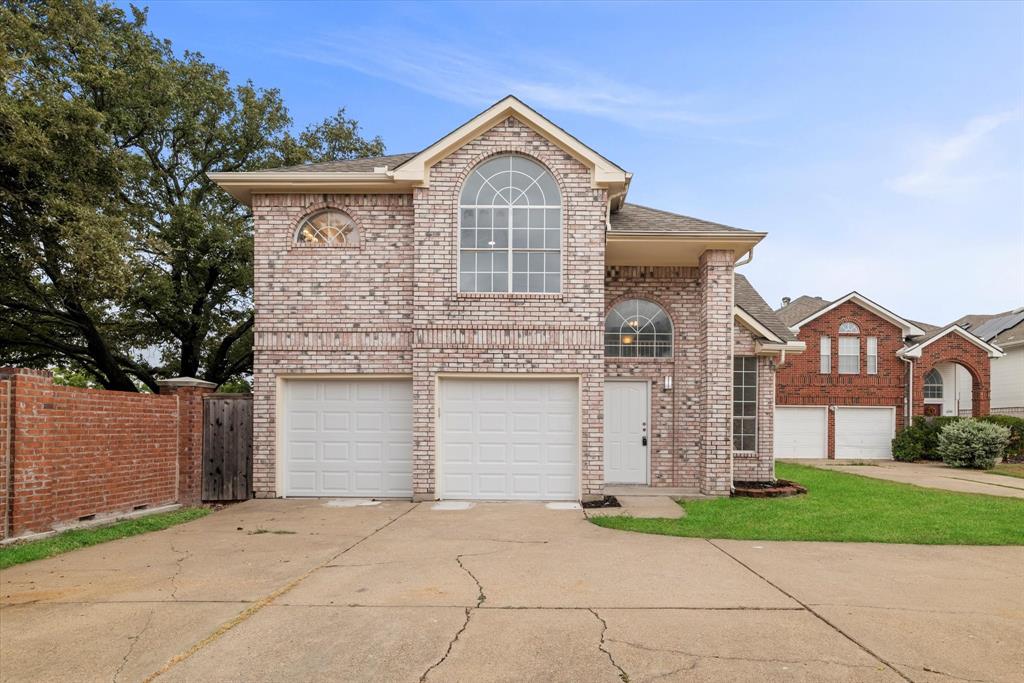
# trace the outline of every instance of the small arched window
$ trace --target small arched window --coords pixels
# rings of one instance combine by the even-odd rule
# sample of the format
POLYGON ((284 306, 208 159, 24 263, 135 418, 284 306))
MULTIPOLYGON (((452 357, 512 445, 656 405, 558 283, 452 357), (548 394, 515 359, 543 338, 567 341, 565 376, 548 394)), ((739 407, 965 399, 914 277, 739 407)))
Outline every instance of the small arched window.
POLYGON ((347 213, 336 209, 324 209, 308 216, 301 221, 295 234, 295 242, 301 245, 320 246, 356 246, 359 242, 359 233, 358 226, 347 213))
POLYGON ((929 399, 943 399, 943 380, 941 374, 937 369, 933 368, 924 376, 924 398, 929 399))
POLYGON ((851 322, 845 322, 840 324, 838 331, 841 334, 859 334, 860 332, 859 327, 855 323, 851 322))
POLYGON ((605 329, 605 355, 609 357, 671 357, 673 326, 667 314, 659 305, 649 301, 637 299, 631 299, 616 304, 607 315, 605 329))
POLYGON ((551 173, 542 165, 526 156, 510 154, 492 157, 478 165, 467 177, 460 194, 459 292, 470 292, 561 293, 561 243, 562 201, 558 187, 551 173))

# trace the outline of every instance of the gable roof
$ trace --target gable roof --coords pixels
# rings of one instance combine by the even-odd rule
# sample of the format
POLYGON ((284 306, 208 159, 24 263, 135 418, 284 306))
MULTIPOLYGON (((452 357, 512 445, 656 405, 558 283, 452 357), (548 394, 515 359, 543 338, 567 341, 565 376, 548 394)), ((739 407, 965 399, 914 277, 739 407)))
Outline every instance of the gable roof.
POLYGON ((777 315, 783 322, 789 326, 794 326, 808 316, 820 310, 831 303, 820 297, 814 297, 803 295, 793 300, 788 304, 776 310, 777 315))
POLYGON ((912 344, 899 351, 899 355, 911 358, 919 358, 923 349, 932 343, 950 334, 956 334, 986 351, 990 358, 997 358, 1004 355, 1001 349, 989 343, 964 329, 956 323, 952 323, 944 327, 938 328, 926 334, 915 339, 912 344))
MULTIPOLYGON (((863 308, 901 328, 904 337, 914 337, 926 334, 924 330, 912 322, 899 316, 857 292, 854 291, 832 302, 825 302, 823 306, 804 315, 795 321, 789 323, 791 328, 798 328, 807 323, 847 302, 855 303, 863 308)), ((797 316, 793 315, 788 317, 793 318, 797 316)))
POLYGON ((778 316, 755 289, 744 275, 734 274, 734 304, 759 323, 766 328, 783 342, 796 342, 797 338, 788 327, 778 316))
POLYGON ((719 233, 734 234, 759 234, 747 230, 636 204, 623 203, 621 207, 610 214, 610 228, 612 232, 631 233, 699 234, 719 233))
POLYGON ((251 204, 253 193, 294 192, 318 193, 323 192, 411 192, 412 188, 430 186, 430 167, 457 149, 512 116, 591 169, 592 187, 607 189, 614 211, 622 205, 633 176, 513 96, 509 95, 419 152, 362 159, 341 160, 245 172, 210 172, 208 177, 242 203, 251 204))
POLYGON ((614 194, 624 195, 632 175, 627 172, 512 95, 508 95, 451 132, 397 166, 394 171, 394 179, 399 180, 410 180, 421 186, 429 186, 429 168, 438 161, 510 116, 514 117, 590 168, 594 187, 608 188, 614 194))
POLYGON ((974 314, 963 316, 954 323, 969 331, 983 340, 1000 345, 1010 345, 1024 342, 1024 307, 992 315, 974 314))

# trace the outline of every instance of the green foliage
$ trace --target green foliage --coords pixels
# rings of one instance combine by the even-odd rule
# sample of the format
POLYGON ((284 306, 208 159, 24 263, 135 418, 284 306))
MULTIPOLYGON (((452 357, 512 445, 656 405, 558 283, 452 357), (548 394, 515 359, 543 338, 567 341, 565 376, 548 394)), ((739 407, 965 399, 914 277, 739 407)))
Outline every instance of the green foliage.
MULTIPOLYGON (((1024 507, 1018 499, 937 490, 804 466, 778 463, 776 467, 779 478, 796 481, 808 489, 808 495, 777 499, 727 498, 684 502, 686 516, 678 520, 619 517, 594 517, 589 520, 599 526, 638 532, 702 538, 796 541, 820 541, 980 545, 1024 545, 1024 507)), ((851 468, 852 473, 868 468, 851 468)))
POLYGON ((85 371, 69 368, 62 368, 59 367, 51 369, 53 377, 53 384, 61 386, 69 386, 83 388, 96 388, 99 386, 95 379, 85 371))
POLYGON ((1020 418, 1006 415, 990 415, 977 418, 980 421, 1003 426, 1010 430, 1010 435, 1006 450, 1005 457, 1007 462, 1024 462, 1024 418, 1020 418))
POLYGON ((218 393, 251 393, 251 384, 246 378, 238 377, 230 380, 221 385, 218 389, 218 393))
POLYGON ((964 419, 956 416, 936 417, 931 418, 919 416, 913 418, 911 425, 900 431, 892 441, 893 456, 896 461, 915 462, 919 460, 928 460, 937 461, 942 460, 937 451, 939 434, 941 430, 945 425, 957 422, 964 419))
POLYGON ((171 512, 156 514, 115 523, 105 526, 67 531, 48 538, 0 547, 0 570, 19 564, 46 558, 81 548, 109 541, 163 529, 200 518, 210 513, 209 508, 182 508, 171 512))
POLYGON ((0 365, 63 366, 88 373, 106 388, 134 390, 138 381, 155 390, 158 377, 186 375, 221 383, 252 371, 252 218, 248 212, 206 177, 211 171, 236 171, 384 153, 382 140, 361 138, 358 124, 342 110, 296 135, 279 92, 245 83, 234 87, 226 72, 194 52, 175 53, 168 42, 145 31, 146 12, 85 0, 0 3, 0 26, 5 48, 0 54, 0 252, 0 365))
POLYGON ((940 432, 937 450, 946 464, 952 467, 983 469, 992 469, 997 461, 1003 456, 1010 438, 1010 430, 1003 426, 971 419, 968 419, 945 425, 940 432))

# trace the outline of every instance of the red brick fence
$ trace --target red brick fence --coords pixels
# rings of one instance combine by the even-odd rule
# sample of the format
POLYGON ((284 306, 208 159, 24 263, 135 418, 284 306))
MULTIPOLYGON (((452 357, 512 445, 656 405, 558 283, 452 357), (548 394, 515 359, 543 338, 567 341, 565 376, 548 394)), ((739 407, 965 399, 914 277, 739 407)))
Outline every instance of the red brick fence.
POLYGON ((203 396, 212 392, 216 385, 191 378, 164 380, 159 395, 54 386, 50 372, 15 368, 0 368, 0 508, 4 512, 0 538, 46 531, 83 521, 176 503, 193 504, 200 502, 202 482, 203 396))

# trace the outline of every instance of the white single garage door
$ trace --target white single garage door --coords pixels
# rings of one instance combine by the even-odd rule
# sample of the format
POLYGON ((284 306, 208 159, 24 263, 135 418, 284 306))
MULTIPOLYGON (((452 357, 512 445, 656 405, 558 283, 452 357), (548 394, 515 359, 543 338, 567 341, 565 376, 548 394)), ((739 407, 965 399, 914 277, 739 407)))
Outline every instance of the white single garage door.
POLYGON ((440 387, 439 497, 453 499, 517 500, 578 500, 578 392, 576 380, 518 379, 441 379, 440 387))
POLYGON ((407 380, 350 379, 326 380, 285 380, 283 389, 284 449, 283 458, 284 496, 303 496, 411 497, 412 493, 412 383, 407 380))
POLYGON ((796 407, 776 406, 774 416, 774 456, 778 459, 794 459, 798 458, 815 459, 827 458, 827 407, 796 407))
POLYGON ((891 441, 894 435, 895 417, 895 409, 886 407, 837 407, 835 414, 835 458, 891 459, 891 441))

